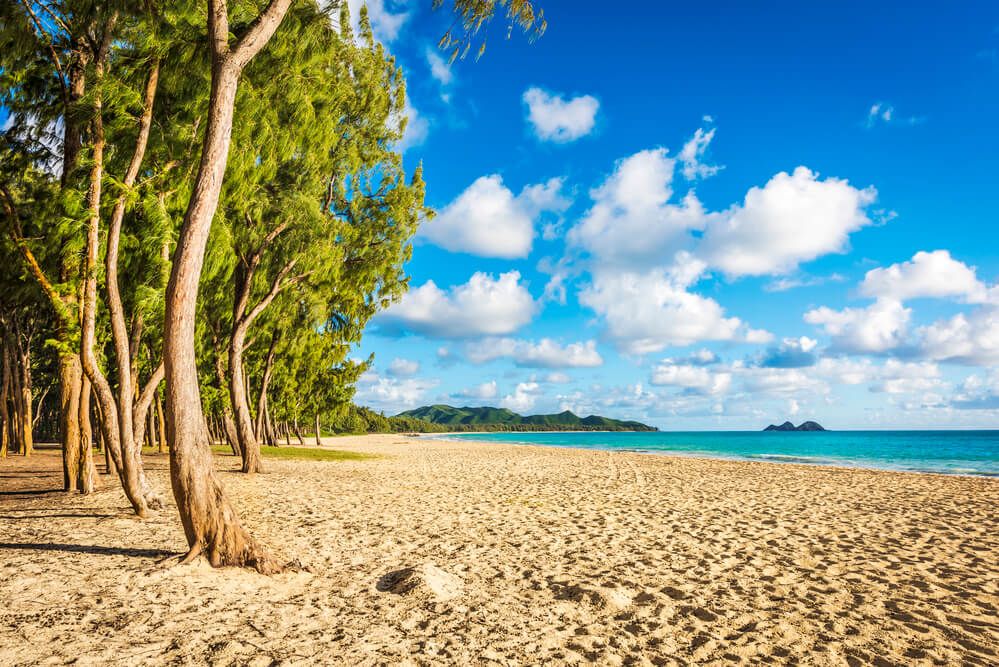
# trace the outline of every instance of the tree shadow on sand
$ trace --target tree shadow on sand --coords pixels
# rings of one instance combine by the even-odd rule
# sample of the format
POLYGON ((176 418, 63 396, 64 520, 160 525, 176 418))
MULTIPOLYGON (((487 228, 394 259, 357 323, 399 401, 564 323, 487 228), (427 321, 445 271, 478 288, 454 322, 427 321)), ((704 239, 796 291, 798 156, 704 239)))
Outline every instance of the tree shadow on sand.
POLYGON ((22 550, 59 551, 69 553, 79 553, 114 556, 125 556, 143 558, 163 558, 183 555, 178 552, 159 549, 147 549, 116 547, 110 547, 95 545, 90 545, 35 543, 14 543, 0 542, 0 550, 22 550))

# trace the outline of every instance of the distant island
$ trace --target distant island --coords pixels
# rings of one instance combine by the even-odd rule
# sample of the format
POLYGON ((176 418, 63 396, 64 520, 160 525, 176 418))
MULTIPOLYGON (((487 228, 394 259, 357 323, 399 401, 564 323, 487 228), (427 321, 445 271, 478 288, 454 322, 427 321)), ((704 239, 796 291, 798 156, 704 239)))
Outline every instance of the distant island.
POLYGON ((624 421, 593 415, 582 418, 567 410, 556 414, 522 416, 506 408, 484 407, 456 407, 438 404, 418 408, 400 413, 391 419, 414 419, 429 423, 455 431, 657 431, 657 428, 635 421, 624 421))
POLYGON ((806 421, 798 426, 794 426, 790 421, 786 421, 780 425, 769 424, 763 431, 825 431, 826 429, 816 422, 812 421, 806 421))

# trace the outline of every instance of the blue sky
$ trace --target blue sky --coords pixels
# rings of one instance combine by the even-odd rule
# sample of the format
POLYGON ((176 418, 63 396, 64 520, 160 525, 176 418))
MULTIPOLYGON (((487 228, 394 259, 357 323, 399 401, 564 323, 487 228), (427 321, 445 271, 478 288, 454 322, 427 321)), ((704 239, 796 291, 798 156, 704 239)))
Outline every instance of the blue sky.
POLYGON ((999 7, 987 2, 931 8, 900 3, 667 3, 632 3, 622 15, 603 3, 544 2, 550 29, 537 43, 491 29, 484 58, 448 64, 434 48, 450 17, 422 2, 369 2, 376 31, 406 70, 412 113, 405 151, 410 166, 422 160, 435 219, 424 225, 415 244, 410 294, 371 324, 359 353, 375 352, 376 366, 359 384, 358 402, 392 413, 427 403, 506 406, 524 413, 572 411, 643 420, 666 429, 757 429, 772 421, 815 419, 832 428, 995 427, 999 413, 999 255, 996 240, 999 92, 999 7))

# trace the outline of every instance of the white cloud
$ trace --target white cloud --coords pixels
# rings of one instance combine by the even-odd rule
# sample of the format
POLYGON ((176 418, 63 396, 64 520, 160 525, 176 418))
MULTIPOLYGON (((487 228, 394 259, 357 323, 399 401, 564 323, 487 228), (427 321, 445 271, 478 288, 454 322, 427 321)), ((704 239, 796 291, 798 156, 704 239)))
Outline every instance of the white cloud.
POLYGON ((593 129, 597 112, 599 108, 599 102, 595 97, 588 95, 579 96, 566 100, 561 95, 552 95, 537 87, 533 87, 524 92, 523 99, 528 108, 528 118, 538 138, 559 143, 571 142, 588 134, 593 129))
POLYGON ((783 368, 796 368, 812 366, 816 361, 815 350, 817 346, 817 341, 806 336, 795 338, 784 338, 779 346, 773 347, 767 350, 760 359, 759 365, 766 367, 783 368))
POLYGON ((702 128, 698 128, 692 138, 684 145, 679 154, 679 158, 682 164, 682 173, 686 179, 692 181, 699 178, 703 179, 714 175, 724 167, 705 164, 701 161, 715 133, 715 128, 706 131, 702 128))
POLYGON ((527 324, 539 308, 525 286, 520 281, 520 272, 512 271, 495 277, 478 271, 464 284, 452 287, 449 291, 441 290, 432 280, 410 291, 398 302, 376 317, 380 332, 392 335, 407 332, 438 338, 461 338, 485 335, 506 335, 527 324))
POLYGON ((911 311, 899 302, 891 299, 879 299, 866 308, 848 308, 838 311, 823 306, 805 313, 804 320, 812 325, 822 326, 825 332, 832 337, 835 346, 844 351, 864 353, 879 353, 888 351, 900 346, 905 342, 911 311))
POLYGON ((646 268, 667 262, 678 251, 690 244, 689 230, 703 228, 706 214, 693 193, 689 193, 679 206, 670 203, 676 161, 668 156, 665 148, 640 151, 616 163, 614 172, 598 187, 590 192, 594 204, 568 235, 569 244, 581 247, 601 263, 636 268, 646 268))
POLYGON ((565 373, 556 371, 548 374, 545 376, 544 381, 551 384, 567 384, 572 382, 572 377, 565 373))
POLYGON ((387 45, 397 39, 403 27, 410 17, 410 12, 404 11, 406 3, 392 0, 349 0, 349 4, 352 27, 356 34, 359 30, 360 11, 361 5, 367 5, 368 15, 374 37, 387 45))
POLYGON ((678 363, 672 359, 665 359, 653 368, 650 382, 654 385, 680 387, 700 394, 714 395, 726 393, 731 386, 732 376, 731 372, 713 372, 704 366, 698 366, 678 363))
POLYGON ((388 378, 369 371, 359 379, 355 401, 359 404, 395 413, 401 409, 412 407, 422 402, 427 392, 437 386, 439 382, 433 379, 411 378, 388 378))
POLYGON ((535 382, 528 382, 524 383, 518 383, 514 392, 503 397, 500 402, 500 406, 511 410, 515 412, 523 412, 531 409, 534 405, 541 392, 539 384, 535 382))
POLYGON ((553 178, 544 183, 526 186, 517 197, 504 185, 501 175, 481 176, 439 213, 438 217, 421 225, 419 235, 452 252, 465 252, 479 256, 512 259, 525 257, 530 253, 535 235, 535 218, 544 213, 564 211, 570 203, 561 193, 563 179, 553 178))
POLYGON ((751 395, 758 394, 799 397, 802 393, 826 394, 829 390, 828 384, 812 373, 792 368, 775 368, 747 367, 735 363, 731 369, 742 379, 743 390, 751 395))
POLYGON ((417 361, 401 358, 395 358, 390 364, 387 370, 387 374, 394 377, 406 377, 414 375, 418 373, 420 369, 420 365, 417 361))
POLYGON ((870 107, 866 118, 865 124, 868 129, 872 128, 879 124, 890 125, 903 125, 912 126, 920 124, 926 120, 925 117, 917 116, 900 117, 893 106, 884 102, 876 102, 870 107))
POLYGON ((438 51, 428 47, 425 51, 425 55, 433 78, 439 82, 442 86, 447 86, 453 81, 453 74, 451 65, 438 51))
POLYGON ((425 117, 412 105, 408 95, 407 95, 404 101, 403 116, 408 119, 404 133, 398 147, 403 151, 421 145, 427 138, 429 131, 429 123, 425 117))
POLYGON ((651 270, 645 273, 616 272, 599 272, 594 274, 592 283, 583 289, 579 295, 580 302, 605 318, 608 334, 626 353, 639 354, 659 351, 668 346, 681 346, 709 340, 743 340, 760 343, 771 338, 766 332, 747 329, 739 318, 725 316, 724 309, 714 300, 689 292, 687 288, 694 282, 703 270, 703 264, 685 255, 680 255, 672 270, 651 270))
POLYGON ((878 268, 868 271, 860 287, 860 293, 869 297, 893 299, 899 301, 923 297, 963 297, 966 301, 975 303, 984 301, 988 295, 987 287, 977 279, 975 268, 953 259, 947 250, 936 250, 931 252, 918 251, 910 261, 894 264, 885 268, 878 268))
POLYGON ((561 345, 550 338, 544 338, 537 342, 507 338, 488 338, 468 345, 466 353, 472 363, 483 363, 500 358, 511 358, 517 366, 536 368, 568 368, 595 367, 603 364, 603 360, 596 348, 596 342, 592 340, 561 345))
POLYGON ((497 382, 493 380, 466 389, 456 395, 457 397, 484 400, 495 398, 498 394, 497 382))
POLYGON ((929 359, 972 365, 990 366, 999 364, 999 307, 985 306, 967 314, 961 313, 918 329, 916 333, 917 344, 920 354, 929 359))
POLYGON ((871 223, 864 209, 876 199, 876 190, 871 187, 861 190, 852 187, 847 181, 833 178, 820 180, 817 174, 805 167, 797 167, 791 175, 784 172, 777 174, 762 188, 754 187, 746 194, 744 203, 712 218, 707 227, 699 253, 730 276, 778 274, 794 270, 801 263, 827 254, 845 251, 849 234, 871 223))

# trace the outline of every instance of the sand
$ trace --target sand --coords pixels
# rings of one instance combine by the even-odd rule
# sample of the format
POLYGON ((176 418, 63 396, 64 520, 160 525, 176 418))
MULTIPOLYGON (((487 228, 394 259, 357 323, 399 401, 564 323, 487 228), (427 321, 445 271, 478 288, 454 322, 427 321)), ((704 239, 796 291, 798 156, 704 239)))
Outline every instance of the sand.
MULTIPOLYGON (((298 559, 311 570, 268 577, 236 569, 214 570, 204 563, 173 564, 186 547, 174 507, 144 522, 131 517, 121 490, 104 477, 102 491, 89 497, 16 491, 59 487, 58 451, 0 461, 0 664, 415 664, 682 664, 797 661, 803 664, 999 664, 999 484, 996 480, 433 440, 389 435, 330 439, 337 448, 382 454, 383 458, 347 462, 265 461, 269 472, 250 478, 237 473, 235 458, 217 457, 225 484, 253 533, 287 560, 298 559)), ((146 457, 152 481, 169 496, 165 456, 146 457)))

